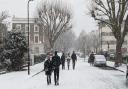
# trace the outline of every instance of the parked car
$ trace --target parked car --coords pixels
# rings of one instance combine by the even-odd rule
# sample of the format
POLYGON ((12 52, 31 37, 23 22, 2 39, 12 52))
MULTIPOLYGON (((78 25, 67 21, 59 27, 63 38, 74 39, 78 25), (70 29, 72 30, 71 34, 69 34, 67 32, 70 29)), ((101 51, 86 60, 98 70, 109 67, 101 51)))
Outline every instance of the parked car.
POLYGON ((95 57, 94 62, 94 66, 106 66, 106 59, 104 55, 94 55, 95 57))

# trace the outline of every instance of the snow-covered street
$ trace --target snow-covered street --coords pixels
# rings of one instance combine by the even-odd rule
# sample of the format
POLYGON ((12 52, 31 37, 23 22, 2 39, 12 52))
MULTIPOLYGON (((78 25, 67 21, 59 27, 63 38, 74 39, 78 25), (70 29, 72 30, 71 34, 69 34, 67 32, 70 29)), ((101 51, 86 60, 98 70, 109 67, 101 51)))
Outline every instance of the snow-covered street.
POLYGON ((128 85, 126 85, 125 73, 119 72, 121 71, 109 70, 104 70, 97 67, 93 67, 88 64, 87 62, 83 62, 83 60, 78 60, 76 65, 76 69, 74 70, 72 70, 72 66, 70 66, 70 70, 67 70, 67 66, 66 65, 66 70, 60 70, 60 85, 55 87, 53 79, 53 73, 52 76, 52 84, 48 86, 46 82, 46 77, 44 73, 45 72, 42 72, 39 74, 33 77, 30 77, 34 74, 42 70, 43 68, 43 63, 41 63, 31 67, 31 75, 29 76, 27 75, 27 71, 15 72, 10 73, 6 74, 0 75, 0 89, 127 89, 128 87, 128 85))

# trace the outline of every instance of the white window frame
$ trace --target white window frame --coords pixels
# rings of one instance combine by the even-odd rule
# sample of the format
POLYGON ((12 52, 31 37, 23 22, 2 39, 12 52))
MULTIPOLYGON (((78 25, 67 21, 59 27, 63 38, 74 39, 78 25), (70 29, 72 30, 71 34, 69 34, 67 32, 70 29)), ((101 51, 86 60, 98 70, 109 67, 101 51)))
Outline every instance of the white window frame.
POLYGON ((16 24, 16 29, 21 30, 21 24, 16 24), (18 27, 19 27, 19 28, 18 29, 18 27))
POLYGON ((34 34, 34 43, 37 44, 39 43, 39 34, 34 34), (37 35, 38 37, 38 43, 36 43, 35 38, 37 35))
MULTIPOLYGON (((28 24, 25 24, 25 33, 27 33, 28 31, 28 24)), ((29 31, 30 33, 30 23, 29 25, 29 31)))
POLYGON ((39 26, 38 25, 34 25, 34 32, 40 32, 39 31, 39 26), (35 28, 37 27, 37 31, 36 30, 35 28))

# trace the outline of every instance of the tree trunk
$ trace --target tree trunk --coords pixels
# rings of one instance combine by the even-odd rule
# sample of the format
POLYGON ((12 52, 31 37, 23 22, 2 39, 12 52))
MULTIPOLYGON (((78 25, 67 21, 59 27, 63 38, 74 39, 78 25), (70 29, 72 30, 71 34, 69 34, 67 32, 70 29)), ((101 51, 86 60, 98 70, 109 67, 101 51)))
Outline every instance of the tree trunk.
POLYGON ((50 51, 54 54, 55 49, 54 48, 54 42, 52 40, 50 43, 50 51))
POLYGON ((122 62, 122 50, 121 49, 122 45, 121 40, 118 39, 117 41, 116 48, 116 54, 115 63, 115 67, 119 67, 119 66, 122 62))

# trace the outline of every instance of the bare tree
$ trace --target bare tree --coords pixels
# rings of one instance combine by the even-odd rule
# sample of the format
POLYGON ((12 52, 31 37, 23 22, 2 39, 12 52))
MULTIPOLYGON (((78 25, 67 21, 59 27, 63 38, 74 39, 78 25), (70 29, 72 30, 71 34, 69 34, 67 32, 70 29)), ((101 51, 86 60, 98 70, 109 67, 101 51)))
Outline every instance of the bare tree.
POLYGON ((60 36, 59 37, 56 41, 55 43, 55 47, 54 48, 58 50, 63 50, 61 51, 67 52, 72 48, 74 48, 74 44, 76 37, 73 31, 71 30, 68 31, 64 33, 60 36))
POLYGON ((95 18, 95 20, 97 20, 101 22, 101 23, 105 23, 109 28, 110 26, 111 31, 112 31, 114 36, 116 40, 116 59, 115 64, 119 65, 118 64, 122 61, 122 55, 121 48, 124 41, 124 39, 128 31, 128 16, 127 12, 128 6, 128 0, 92 0, 93 4, 92 7, 93 5, 91 12, 91 16, 95 18))
POLYGON ((2 11, 0 14, 0 48, 3 46, 5 37, 7 32, 7 22, 5 20, 9 17, 7 12, 6 11, 2 11))
POLYGON ((89 49, 90 51, 90 41, 87 39, 89 39, 88 36, 84 30, 82 31, 81 32, 77 40, 76 41, 76 48, 77 50, 82 52, 83 54, 87 53, 88 54, 89 49), (88 44, 89 44, 89 45, 88 46, 88 44))
POLYGON ((98 51, 98 49, 100 45, 100 41, 99 34, 98 35, 97 31, 92 31, 88 36, 90 37, 88 38, 92 40, 90 40, 90 45, 91 47, 94 51, 96 54, 98 51))
POLYGON ((40 26, 41 26, 45 33, 45 35, 47 38, 49 42, 50 47, 52 50, 56 41, 60 35, 68 30, 70 30, 72 27, 71 23, 71 19, 72 15, 71 12, 67 6, 65 7, 63 7, 63 5, 59 3, 58 4, 56 0, 55 3, 49 4, 51 3, 43 2, 41 5, 37 10, 38 16, 37 15, 37 20, 40 26))
POLYGON ((93 51, 97 53, 98 52, 99 44, 100 46, 99 33, 98 35, 97 31, 93 31, 87 34, 85 31, 82 31, 79 36, 76 42, 76 46, 77 50, 78 50, 85 54, 89 55, 90 52, 93 51))
POLYGON ((9 18, 8 17, 8 13, 6 11, 2 11, 0 14, 0 23, 3 23, 5 19, 9 18))

